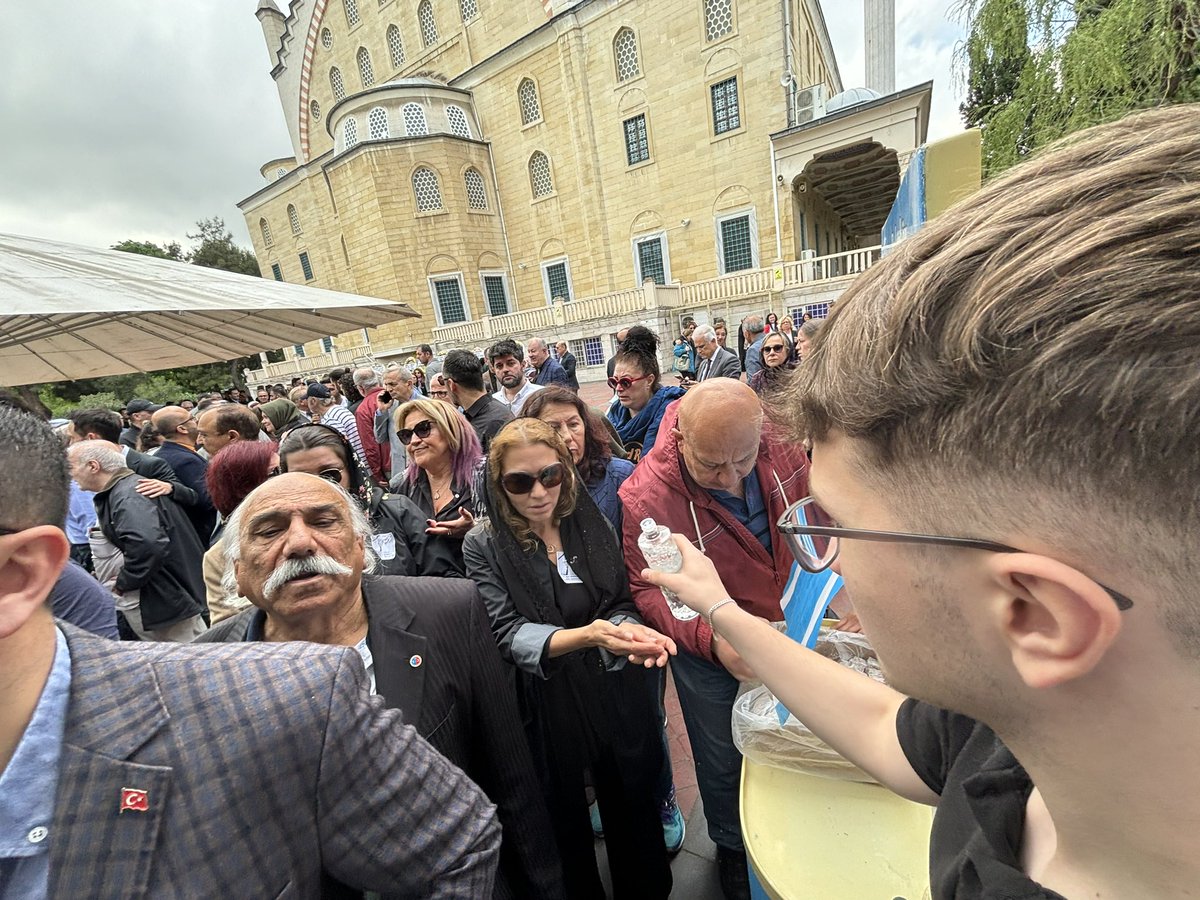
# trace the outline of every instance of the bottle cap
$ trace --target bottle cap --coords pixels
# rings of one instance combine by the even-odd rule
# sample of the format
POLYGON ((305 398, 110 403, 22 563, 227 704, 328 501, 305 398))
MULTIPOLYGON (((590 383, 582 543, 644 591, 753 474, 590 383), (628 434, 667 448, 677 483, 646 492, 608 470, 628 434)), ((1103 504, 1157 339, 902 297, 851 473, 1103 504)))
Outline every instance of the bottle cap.
POLYGON ((654 518, 646 518, 641 521, 640 526, 643 534, 650 535, 657 534, 658 526, 654 518))

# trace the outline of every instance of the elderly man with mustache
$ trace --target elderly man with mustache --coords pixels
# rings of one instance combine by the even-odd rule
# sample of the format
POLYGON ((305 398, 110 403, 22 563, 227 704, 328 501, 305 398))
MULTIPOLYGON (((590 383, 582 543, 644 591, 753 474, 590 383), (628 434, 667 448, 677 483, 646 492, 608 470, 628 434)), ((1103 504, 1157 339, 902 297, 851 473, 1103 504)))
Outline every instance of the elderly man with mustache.
POLYGON ((420 735, 482 787, 497 807, 504 832, 494 897, 549 898, 562 896, 561 865, 549 848, 555 845, 517 710, 512 673, 503 666, 476 587, 466 579, 370 575, 375 564, 370 526, 363 512, 340 487, 311 474, 291 473, 273 478, 252 492, 230 517, 225 528, 226 590, 248 598, 254 606, 205 633, 203 641, 232 642, 300 640, 355 648, 362 657, 371 686, 388 708, 399 708, 420 735))

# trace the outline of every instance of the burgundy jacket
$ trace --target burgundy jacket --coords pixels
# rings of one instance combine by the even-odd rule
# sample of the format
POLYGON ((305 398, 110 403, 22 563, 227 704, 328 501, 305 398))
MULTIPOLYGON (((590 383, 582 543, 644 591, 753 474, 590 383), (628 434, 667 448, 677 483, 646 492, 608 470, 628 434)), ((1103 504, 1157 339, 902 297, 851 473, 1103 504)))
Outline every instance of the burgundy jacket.
POLYGON ((755 470, 770 517, 772 553, 768 553, 761 543, 705 489, 697 485, 687 472, 673 432, 678 416, 678 401, 665 411, 653 452, 641 460, 619 491, 624 510, 623 531, 624 551, 633 597, 647 624, 674 639, 681 650, 716 662, 711 644, 712 631, 702 616, 683 622, 671 615, 659 588, 644 581, 640 574, 646 563, 637 542, 641 520, 648 517, 685 536, 712 560, 728 592, 740 607, 771 622, 784 619, 779 603, 794 560, 775 524, 789 505, 808 495, 808 461, 802 447, 783 443, 768 423, 764 423, 755 470))
POLYGON ((371 390, 364 398, 355 412, 357 428, 365 456, 365 462, 378 483, 386 487, 388 480, 388 474, 391 464, 389 443, 380 443, 376 438, 374 432, 374 419, 378 404, 378 395, 382 390, 382 386, 371 390))

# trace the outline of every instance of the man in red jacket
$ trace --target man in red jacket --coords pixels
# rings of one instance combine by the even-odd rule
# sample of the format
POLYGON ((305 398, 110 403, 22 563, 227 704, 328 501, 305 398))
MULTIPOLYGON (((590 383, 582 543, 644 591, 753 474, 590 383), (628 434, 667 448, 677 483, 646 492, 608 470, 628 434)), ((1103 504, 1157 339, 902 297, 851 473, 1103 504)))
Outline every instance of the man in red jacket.
POLYGON ((370 368, 361 368, 354 371, 352 380, 364 398, 355 412, 356 424, 366 463, 376 481, 382 485, 387 486, 391 463, 389 443, 379 443, 374 433, 374 419, 378 404, 379 395, 383 388, 379 373, 370 368))
POLYGON ((808 495, 807 458, 800 447, 779 442, 765 424, 758 398, 746 384, 732 379, 713 379, 697 385, 665 412, 654 453, 643 459, 619 491, 624 508, 624 551, 634 598, 648 625, 674 638, 680 651, 671 664, 693 752, 710 836, 717 845, 722 887, 727 897, 748 897, 745 853, 741 835, 738 796, 741 757, 732 739, 731 713, 739 682, 754 675, 732 647, 716 638, 702 616, 683 622, 672 617, 659 588, 640 578, 645 562, 637 543, 641 520, 648 517, 687 537, 711 559, 740 607, 770 622, 784 619, 779 602, 791 569, 792 555, 775 525, 789 504, 808 495))

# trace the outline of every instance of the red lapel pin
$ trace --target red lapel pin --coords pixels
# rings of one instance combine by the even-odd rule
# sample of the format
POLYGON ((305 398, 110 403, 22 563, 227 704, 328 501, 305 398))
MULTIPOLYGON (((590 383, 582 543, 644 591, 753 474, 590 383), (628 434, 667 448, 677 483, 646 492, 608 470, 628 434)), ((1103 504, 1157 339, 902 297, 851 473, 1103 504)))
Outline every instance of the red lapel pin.
POLYGON ((148 794, 146 790, 131 788, 122 788, 119 814, 127 810, 142 812, 147 812, 149 807, 148 802, 148 794))

